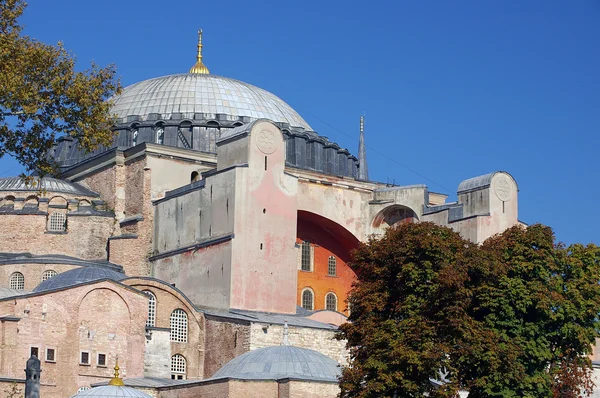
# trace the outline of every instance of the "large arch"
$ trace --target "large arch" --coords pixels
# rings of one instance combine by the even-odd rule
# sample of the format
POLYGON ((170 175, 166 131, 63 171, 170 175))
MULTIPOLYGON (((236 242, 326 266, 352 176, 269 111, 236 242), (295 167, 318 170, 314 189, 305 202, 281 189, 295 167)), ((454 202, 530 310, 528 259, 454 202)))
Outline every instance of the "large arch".
POLYGON ((406 223, 415 222, 419 221, 418 216, 415 211, 408 207, 403 205, 394 204, 386 207, 376 214, 372 221, 372 228, 375 230, 382 228, 392 227, 406 223))
POLYGON ((351 251, 359 245, 360 241, 355 235, 339 224, 318 214, 303 210, 298 210, 297 231, 297 237, 302 240, 306 240, 314 242, 323 246, 327 246, 330 251, 345 262, 350 261, 351 255, 351 251))

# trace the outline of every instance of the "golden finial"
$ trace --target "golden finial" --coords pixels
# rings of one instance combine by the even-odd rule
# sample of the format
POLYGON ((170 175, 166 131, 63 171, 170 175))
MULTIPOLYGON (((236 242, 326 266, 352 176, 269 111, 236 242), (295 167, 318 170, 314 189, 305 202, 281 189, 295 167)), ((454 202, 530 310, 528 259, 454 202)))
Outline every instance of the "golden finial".
POLYGON ((108 385, 115 386, 124 386, 124 384, 122 380, 119 376, 119 372, 120 368, 118 364, 118 358, 116 361, 116 364, 114 368, 114 377, 109 381, 108 385))
POLYGON ((189 73, 192 74, 208 74, 210 73, 207 67, 203 64, 202 59, 202 29, 198 30, 198 44, 197 49, 198 47, 197 61, 195 65, 190 69, 189 73))

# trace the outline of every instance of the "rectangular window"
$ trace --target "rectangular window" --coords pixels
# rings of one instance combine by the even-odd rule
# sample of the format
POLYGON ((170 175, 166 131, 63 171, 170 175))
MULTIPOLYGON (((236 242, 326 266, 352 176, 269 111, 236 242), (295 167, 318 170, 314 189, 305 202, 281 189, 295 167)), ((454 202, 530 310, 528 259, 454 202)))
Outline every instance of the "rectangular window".
POLYGON ((49 215, 48 226, 48 231, 57 232, 61 232, 66 231, 66 214, 58 212, 54 212, 49 215))
POLYGON ((301 245, 301 270, 306 271, 311 271, 311 250, 310 243, 306 241, 303 241, 301 245))
POLYGON ((49 362, 56 362, 56 353, 54 348, 46 348, 46 361, 49 362))
POLYGON ((97 357, 97 366, 102 367, 106 367, 106 354, 100 353, 99 353, 97 357))
POLYGON ((34 356, 39 359, 39 348, 37 347, 31 347, 30 350, 30 356, 34 356))
POLYGON ((80 364, 83 365, 90 365, 90 356, 89 352, 82 351, 80 357, 80 364))

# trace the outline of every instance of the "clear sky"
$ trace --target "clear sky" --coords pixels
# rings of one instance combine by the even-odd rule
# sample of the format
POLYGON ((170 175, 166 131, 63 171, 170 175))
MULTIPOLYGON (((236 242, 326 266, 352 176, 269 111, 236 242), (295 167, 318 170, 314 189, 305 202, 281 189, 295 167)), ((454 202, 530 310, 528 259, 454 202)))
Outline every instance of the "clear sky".
MULTIPOLYGON (((370 178, 398 184, 427 184, 432 191, 447 193, 455 201, 457 185, 464 179, 498 170, 509 171, 519 184, 519 218, 526 223, 540 222, 553 227, 559 241, 600 244, 599 178, 600 110, 600 6, 599 0, 555 1, 285 1, 113 0, 93 1, 71 0, 31 0, 22 21, 28 34, 46 43, 61 41, 77 56, 82 69, 92 60, 102 65, 115 62, 124 85, 159 76, 185 72, 194 64, 198 27, 204 30, 204 60, 211 73, 239 79, 275 93, 295 108, 316 131, 357 154, 359 115, 365 112, 370 178)), ((1 159, 0 176, 19 174, 21 168, 9 159, 1 159)))

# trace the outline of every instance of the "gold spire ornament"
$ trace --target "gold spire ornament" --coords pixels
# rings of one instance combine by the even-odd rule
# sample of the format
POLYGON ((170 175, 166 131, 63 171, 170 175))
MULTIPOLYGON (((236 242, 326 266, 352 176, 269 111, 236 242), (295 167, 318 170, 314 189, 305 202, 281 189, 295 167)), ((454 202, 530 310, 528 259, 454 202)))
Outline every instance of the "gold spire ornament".
POLYGON ((210 73, 207 67, 203 64, 202 59, 202 30, 201 28, 198 32, 198 46, 197 61, 195 65, 190 69, 189 73, 192 74, 208 74, 210 73))
POLYGON ((119 372, 120 368, 118 364, 118 360, 117 358, 116 364, 114 368, 114 377, 109 381, 108 385, 115 386, 124 386, 123 380, 119 377, 119 372))

